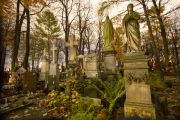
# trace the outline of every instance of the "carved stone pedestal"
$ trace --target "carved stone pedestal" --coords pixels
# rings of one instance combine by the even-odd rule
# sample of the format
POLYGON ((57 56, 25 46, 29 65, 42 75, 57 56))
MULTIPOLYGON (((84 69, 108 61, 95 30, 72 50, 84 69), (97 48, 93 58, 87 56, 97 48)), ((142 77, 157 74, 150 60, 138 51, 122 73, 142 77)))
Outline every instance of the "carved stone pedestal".
POLYGON ((134 81, 131 85, 127 85, 126 88, 126 99, 125 103, 124 108, 125 117, 129 117, 138 116, 141 118, 150 118, 151 120, 155 120, 156 116, 155 111, 155 109, 151 101, 151 95, 150 86, 145 84, 146 83, 134 83, 134 81))
POLYGON ((135 78, 139 78, 141 79, 149 75, 148 70, 148 57, 146 55, 145 56, 143 52, 135 52, 131 53, 126 53, 124 60, 124 74, 127 80, 130 76, 133 76, 135 78))
POLYGON ((124 108, 125 117, 129 117, 138 116, 141 118, 148 118, 152 120, 155 120, 156 118, 155 109, 152 103, 151 99, 151 95, 150 86, 145 83, 146 78, 149 74, 148 73, 148 66, 147 61, 148 63, 148 57, 143 54, 143 52, 136 52, 132 53, 128 53, 125 55, 124 64, 124 73, 126 81, 125 85, 126 93, 126 99, 125 103, 124 108))

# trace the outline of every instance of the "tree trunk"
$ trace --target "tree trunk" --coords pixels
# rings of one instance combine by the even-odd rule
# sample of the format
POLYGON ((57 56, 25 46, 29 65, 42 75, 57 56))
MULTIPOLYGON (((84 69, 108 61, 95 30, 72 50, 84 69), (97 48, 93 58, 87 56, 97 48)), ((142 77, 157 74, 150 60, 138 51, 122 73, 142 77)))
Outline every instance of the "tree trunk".
POLYGON ((155 45, 155 40, 153 35, 152 28, 149 18, 148 12, 147 11, 147 7, 144 0, 142 0, 141 4, 142 4, 145 15, 146 20, 148 28, 150 39, 151 37, 153 48, 154 48, 153 52, 154 51, 156 63, 160 74, 161 80, 164 80, 163 71, 162 70, 160 61, 159 56, 157 50, 156 43, 155 45))
POLYGON ((165 64, 167 67, 169 60, 169 56, 168 41, 166 35, 165 25, 164 25, 160 12, 160 8, 158 8, 158 7, 155 0, 152 0, 154 6, 156 11, 157 18, 158 18, 161 31, 161 35, 163 40, 164 52, 165 60, 165 64))
MULTIPOLYGON (((67 25, 66 24, 67 28, 66 26, 65 36, 65 43, 68 43, 69 41, 69 31, 68 22, 66 23, 67 25)), ((66 46, 65 49, 65 59, 66 67, 68 64, 69 53, 68 50, 68 46, 66 46)), ((67 17, 66 19, 68 19, 67 17)))
POLYGON ((13 72, 16 65, 18 54, 19 46, 20 42, 21 28, 24 18, 25 12, 25 10, 24 10, 22 15, 19 21, 19 4, 20 0, 18 0, 17 3, 17 11, 16 15, 17 13, 16 17, 16 21, 15 32, 14 41, 12 55, 12 59, 11 68, 13 72))
POLYGON ((179 64, 180 64, 178 54, 179 56, 177 45, 178 35, 179 35, 177 31, 177 29, 175 29, 175 39, 173 41, 175 51, 176 61, 177 66, 180 67, 179 64))
POLYGON ((0 35, 0 90, 1 92, 1 87, 2 87, 4 80, 3 82, 3 77, 2 77, 4 72, 3 65, 2 66, 1 62, 3 55, 3 36, 2 32, 3 30, 3 26, 2 17, 0 17, 0 32, 1 30, 0 35))
MULTIPOLYGON (((6 60, 6 48, 7 48, 4 42, 3 42, 2 52, 3 54, 2 53, 1 66, 2 66, 3 71, 4 71, 4 67, 5 67, 5 60, 6 60)), ((3 75, 5 75, 3 74, 3 75)), ((4 73, 4 72, 3 72, 4 73)))
POLYGON ((87 41, 87 46, 88 52, 89 54, 91 50, 90 45, 90 41, 88 36, 87 41))
POLYGON ((29 56, 30 46, 30 16, 29 9, 27 8, 25 8, 25 10, 27 18, 27 24, 26 37, 26 50, 24 59, 23 63, 23 67, 27 70, 28 70, 29 64, 28 60, 29 56))
POLYGON ((19 27, 19 14, 20 4, 20 0, 17 0, 16 6, 17 4, 16 8, 17 6, 16 11, 16 21, 15 30, 14 43, 12 55, 12 58, 11 69, 14 71, 16 61, 17 61, 18 52, 19 44, 17 39, 19 27))

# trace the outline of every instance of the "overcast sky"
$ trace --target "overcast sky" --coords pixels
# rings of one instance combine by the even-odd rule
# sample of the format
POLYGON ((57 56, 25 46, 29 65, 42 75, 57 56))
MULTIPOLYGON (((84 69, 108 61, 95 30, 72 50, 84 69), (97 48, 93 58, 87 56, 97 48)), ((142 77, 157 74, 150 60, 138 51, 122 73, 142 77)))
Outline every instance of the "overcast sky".
MULTIPOLYGON (((132 2, 136 0, 128 0, 130 1, 123 2, 117 5, 112 6, 108 11, 105 11, 105 14, 107 14, 111 17, 113 17, 118 14, 118 13, 123 11, 126 10, 127 4, 131 2, 131 3, 135 4, 138 2, 134 3, 136 2, 132 2)), ((166 6, 166 11, 169 11, 167 10, 172 9, 178 6, 180 6, 180 0, 170 0, 168 4, 166 6)), ((92 9, 96 12, 93 12, 97 14, 97 10, 99 6, 100 3, 104 1, 109 1, 107 0, 90 0, 91 3, 94 9, 92 9)), ((168 0, 164 0, 162 1, 166 1, 168 0)), ((136 8, 134 9, 138 9, 140 8, 136 8)))

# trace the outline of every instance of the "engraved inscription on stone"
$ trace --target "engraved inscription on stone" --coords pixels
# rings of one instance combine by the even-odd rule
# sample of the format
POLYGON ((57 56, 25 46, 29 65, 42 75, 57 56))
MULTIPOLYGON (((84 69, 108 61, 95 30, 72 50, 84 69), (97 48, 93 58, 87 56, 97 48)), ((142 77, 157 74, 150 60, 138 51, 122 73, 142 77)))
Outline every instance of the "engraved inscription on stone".
POLYGON ((126 102, 132 102, 139 103, 152 104, 151 99, 151 97, 150 86, 143 83, 135 83, 133 82, 132 84, 127 86, 126 91, 126 102))

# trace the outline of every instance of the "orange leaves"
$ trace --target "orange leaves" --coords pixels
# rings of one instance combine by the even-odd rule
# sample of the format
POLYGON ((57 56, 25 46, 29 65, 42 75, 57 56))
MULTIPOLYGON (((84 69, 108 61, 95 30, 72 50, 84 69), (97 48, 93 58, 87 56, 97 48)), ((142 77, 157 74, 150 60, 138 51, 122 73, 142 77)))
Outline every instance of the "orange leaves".
POLYGON ((45 0, 23 0, 23 3, 25 7, 29 7, 30 6, 35 7, 39 7, 36 5, 41 5, 46 6, 46 4, 45 0))
POLYGON ((115 32, 115 36, 114 40, 113 47, 115 50, 117 54, 116 53, 116 57, 118 60, 122 59, 123 55, 122 42, 122 38, 123 40, 122 35, 123 37, 123 32, 124 32, 122 27, 117 27, 119 28, 116 28, 115 32))
POLYGON ((13 9, 14 5, 12 1, 13 0, 0 0, 0 17, 7 18, 7 17, 12 15, 14 13, 13 9))

